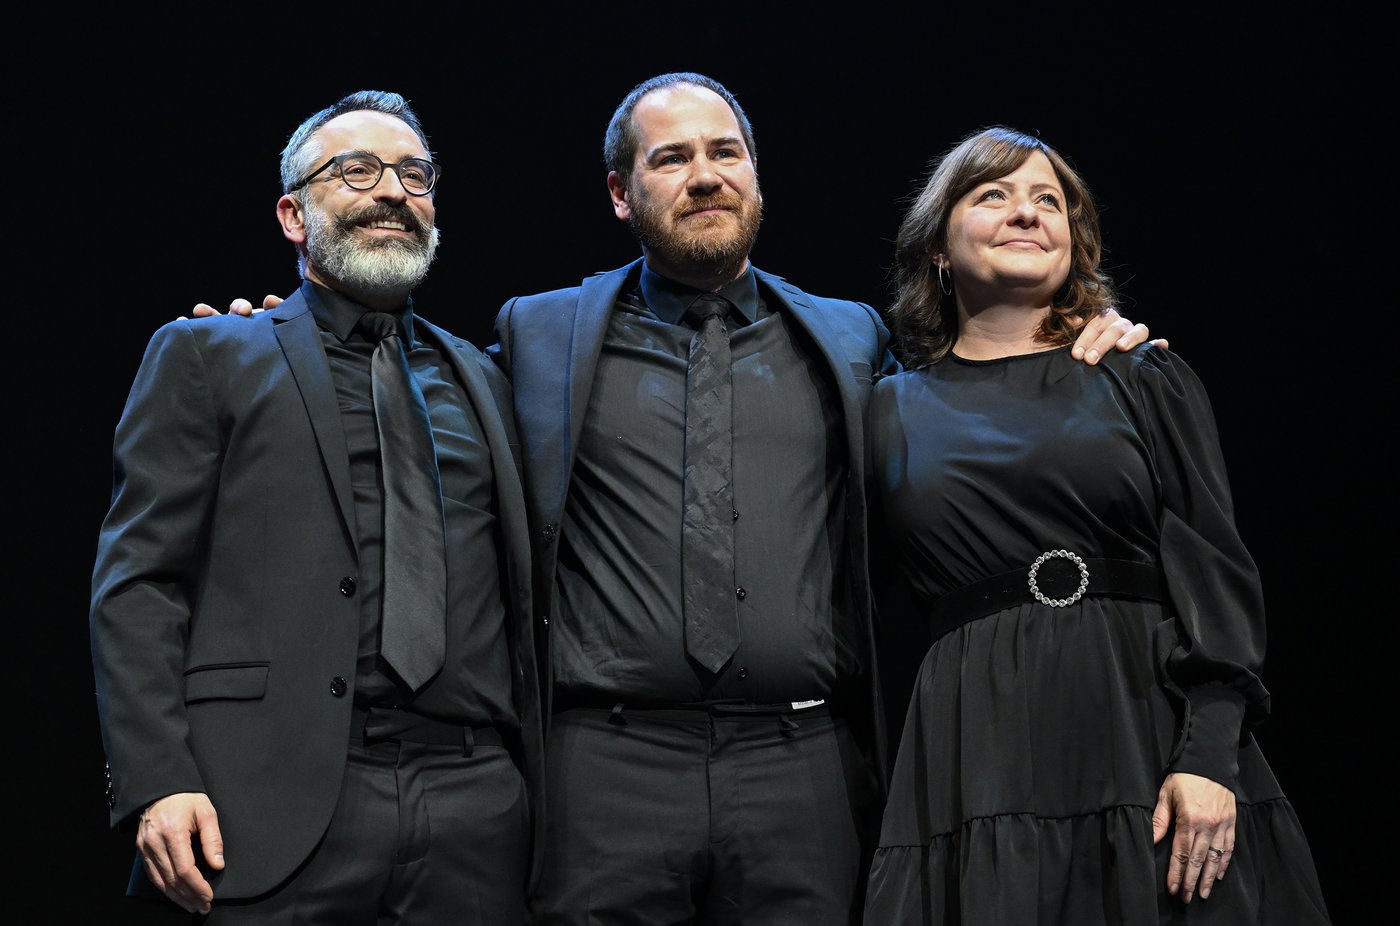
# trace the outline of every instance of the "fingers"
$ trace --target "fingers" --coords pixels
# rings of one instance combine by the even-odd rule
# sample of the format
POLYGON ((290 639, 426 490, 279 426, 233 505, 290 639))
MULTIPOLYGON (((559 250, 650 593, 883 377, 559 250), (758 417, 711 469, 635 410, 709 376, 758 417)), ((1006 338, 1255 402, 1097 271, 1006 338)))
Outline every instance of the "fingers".
POLYGON ((1228 860, 1233 853, 1233 826, 1227 836, 1224 829, 1214 834, 1214 838, 1207 847, 1205 860, 1200 873, 1199 893, 1202 900, 1208 898, 1215 883, 1222 879, 1225 870, 1228 866, 1228 860))
POLYGON ((1171 800, 1165 786, 1159 790, 1158 800, 1152 815, 1153 831, 1153 845, 1159 844, 1169 830, 1171 821, 1171 800))
POLYGON ((272 294, 268 294, 263 297, 262 304, 262 309, 265 310, 274 308, 281 304, 282 298, 272 294))
POLYGON ((1173 773, 1166 778, 1159 793, 1158 807, 1154 813, 1154 838, 1158 832, 1157 814, 1168 808, 1175 829, 1167 874, 1167 891, 1188 904, 1197 895, 1204 899, 1209 897, 1214 885, 1228 868, 1235 844, 1236 803, 1233 792, 1210 779, 1185 773, 1173 773))
POLYGON ((1196 894, 1200 885, 1200 877, 1208 857, 1209 840, 1210 832, 1196 831, 1186 833, 1186 838, 1179 841, 1185 844, 1184 853, 1185 857, 1184 872, 1180 887, 1180 896, 1184 903, 1190 903, 1196 894))
POLYGON ((245 316, 250 316, 254 311, 251 302, 245 299, 237 298, 230 302, 228 309, 229 314, 233 314, 245 316))
POLYGON ((204 858, 211 868, 221 871, 225 866, 221 833, 213 807, 207 804, 198 810, 196 816, 202 853, 204 858))
POLYGON ((1090 365, 1096 364, 1108 351, 1117 348, 1121 345, 1130 346, 1145 338, 1146 328, 1142 328, 1142 334, 1134 342, 1132 332, 1136 326, 1110 308, 1088 321, 1080 332, 1071 351, 1073 357, 1090 365))
POLYGON ((199 832, 202 846, 214 845, 217 849, 217 868, 223 868, 222 842, 213 808, 204 794, 176 794, 153 803, 139 818, 136 843, 147 875, 151 882, 175 903, 190 913, 208 913, 214 892, 197 867, 192 839, 199 832), (207 835, 202 827, 209 827, 213 832, 207 835))
POLYGON ((1169 341, 1164 338, 1156 338, 1151 340, 1152 344, 1162 349, 1169 349, 1169 341))

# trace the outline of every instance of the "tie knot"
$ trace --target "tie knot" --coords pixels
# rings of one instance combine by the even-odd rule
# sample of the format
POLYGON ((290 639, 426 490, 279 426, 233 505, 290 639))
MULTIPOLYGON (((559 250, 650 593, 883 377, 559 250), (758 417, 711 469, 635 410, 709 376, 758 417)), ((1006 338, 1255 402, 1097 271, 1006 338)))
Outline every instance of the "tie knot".
POLYGON ((356 327, 357 331, 368 340, 376 343, 385 339, 399 334, 396 317, 392 314, 381 312, 367 312, 361 318, 356 327))
POLYGON ((729 300, 722 296, 714 293, 704 293, 694 300, 687 311, 699 324, 711 317, 726 318, 733 307, 729 300))

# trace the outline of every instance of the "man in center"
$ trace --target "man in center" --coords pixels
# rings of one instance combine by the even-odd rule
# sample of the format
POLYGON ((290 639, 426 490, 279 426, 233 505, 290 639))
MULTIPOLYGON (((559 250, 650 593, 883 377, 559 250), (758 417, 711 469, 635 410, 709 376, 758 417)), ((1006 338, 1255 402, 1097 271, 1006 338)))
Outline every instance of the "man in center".
MULTIPOLYGON (((750 122, 728 89, 704 75, 672 72, 634 87, 614 113, 604 141, 612 208, 641 242, 643 258, 567 289, 509 300, 498 313, 494 357, 510 375, 522 443, 544 652, 553 682, 547 757, 545 863, 530 909, 539 924, 844 924, 856 922, 883 789, 883 715, 875 669, 867 551, 863 417, 874 378, 897 369, 879 313, 866 304, 812 296, 747 261, 759 228, 762 205, 750 122)), ((1078 342, 1103 353, 1132 326, 1104 318, 1078 342)))

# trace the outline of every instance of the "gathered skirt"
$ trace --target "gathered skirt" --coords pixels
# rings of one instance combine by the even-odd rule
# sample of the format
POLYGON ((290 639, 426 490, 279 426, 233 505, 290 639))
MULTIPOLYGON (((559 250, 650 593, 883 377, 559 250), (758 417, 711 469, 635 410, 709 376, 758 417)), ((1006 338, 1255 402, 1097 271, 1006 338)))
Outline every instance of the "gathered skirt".
POLYGON ((1172 833, 1153 845, 1152 812, 1184 724, 1185 703, 1164 675, 1164 652, 1178 644, 1174 623, 1161 604, 1090 596, 1066 609, 1027 604, 974 620, 937 639, 922 662, 901 738, 880 840, 872 865, 865 912, 865 926, 968 924, 978 926, 1144 926, 1171 923, 1302 925, 1330 923, 1304 831, 1252 736, 1242 736, 1238 754, 1236 845, 1230 867, 1208 896, 1185 903, 1165 890, 1172 833))

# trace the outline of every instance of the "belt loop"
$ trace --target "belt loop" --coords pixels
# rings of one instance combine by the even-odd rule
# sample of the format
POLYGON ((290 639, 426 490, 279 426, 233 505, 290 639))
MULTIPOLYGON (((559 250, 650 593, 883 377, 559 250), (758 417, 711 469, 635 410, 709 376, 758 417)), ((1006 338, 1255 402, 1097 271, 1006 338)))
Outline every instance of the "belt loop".
POLYGON ((628 724, 623 712, 624 702, 617 702, 611 710, 607 723, 620 726, 627 726, 628 724))
POLYGON ((474 754, 475 738, 471 726, 462 726, 463 740, 463 757, 470 757, 474 754))
POLYGON ((789 716, 785 714, 779 714, 779 725, 783 736, 791 739, 799 728, 799 724, 789 716))

